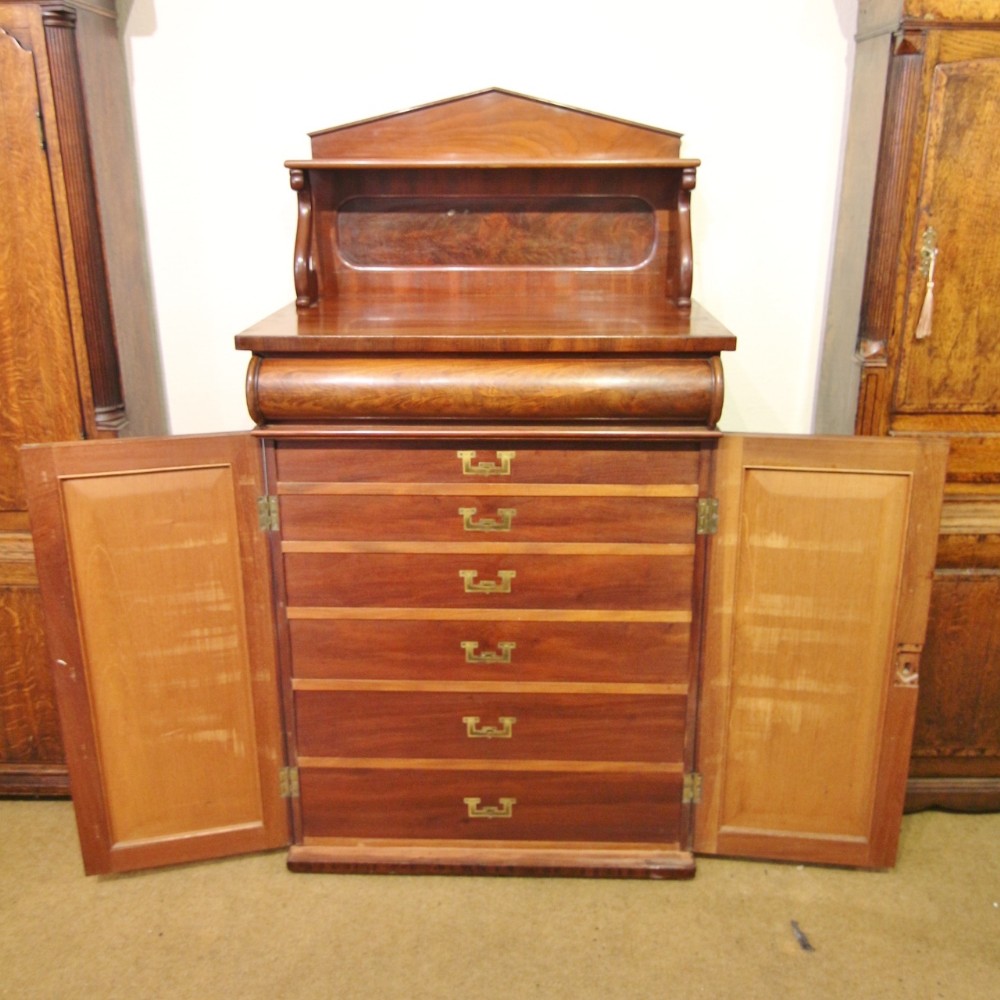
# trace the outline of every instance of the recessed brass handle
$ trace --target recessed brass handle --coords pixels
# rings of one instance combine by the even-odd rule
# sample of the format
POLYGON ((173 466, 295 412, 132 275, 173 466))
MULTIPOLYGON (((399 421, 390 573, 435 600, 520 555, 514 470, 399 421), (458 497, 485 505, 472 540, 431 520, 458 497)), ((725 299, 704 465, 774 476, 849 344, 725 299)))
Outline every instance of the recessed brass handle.
POLYGON ((461 460, 463 475, 487 476, 509 476, 511 472, 511 464, 516 455, 514 451, 496 451, 497 463, 484 461, 476 462, 476 451, 459 451, 456 456, 461 460))
POLYGON ((458 512, 463 521, 463 527, 465 531, 499 532, 506 532, 511 530, 513 519, 517 515, 517 510, 513 508, 498 508, 496 518, 484 517, 474 520, 477 513, 477 508, 459 508, 458 512))
POLYGON ((462 799, 467 808, 468 817, 472 819, 512 819, 513 809, 517 802, 517 798, 500 797, 497 806, 482 806, 480 797, 467 797, 462 799))
POLYGON ((459 644, 465 652, 465 662, 469 664, 510 664, 512 660, 512 654, 516 646, 516 642, 499 641, 495 651, 489 650, 477 651, 480 644, 476 641, 463 641, 459 644))
POLYGON ((483 594, 511 594, 512 581, 516 576, 516 570, 499 570, 497 574, 498 580, 487 580, 477 581, 478 571, 474 570, 459 570, 459 575, 463 581, 464 592, 468 594, 476 593, 483 594))
POLYGON ((513 739, 513 727, 517 720, 516 717, 498 717, 498 726, 481 725, 479 716, 468 716, 462 718, 468 738, 495 739, 513 739))

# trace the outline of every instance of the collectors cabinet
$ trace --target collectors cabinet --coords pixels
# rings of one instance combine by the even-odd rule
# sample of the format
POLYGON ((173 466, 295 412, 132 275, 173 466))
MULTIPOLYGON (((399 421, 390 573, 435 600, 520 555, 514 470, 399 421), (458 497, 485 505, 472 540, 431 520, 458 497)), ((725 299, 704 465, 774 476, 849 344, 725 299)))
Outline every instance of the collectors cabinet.
POLYGON ((698 162, 680 157, 677 135, 493 89, 313 135, 313 159, 289 163, 300 216, 293 260, 297 301, 236 338, 250 355, 246 397, 258 428, 250 435, 39 448, 24 453, 55 669, 74 770, 75 801, 87 871, 115 871, 288 843, 294 870, 691 876, 697 851, 869 866, 890 865, 896 852, 944 460, 936 443, 752 438, 719 434, 723 355, 736 340, 691 299, 689 201, 698 162))

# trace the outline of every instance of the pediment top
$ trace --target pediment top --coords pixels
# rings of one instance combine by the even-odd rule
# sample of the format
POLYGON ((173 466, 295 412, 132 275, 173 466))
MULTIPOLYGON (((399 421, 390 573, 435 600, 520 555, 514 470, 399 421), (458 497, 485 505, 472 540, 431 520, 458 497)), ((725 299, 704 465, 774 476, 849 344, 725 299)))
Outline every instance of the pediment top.
POLYGON ((501 88, 490 88, 355 122, 310 132, 314 160, 367 160, 417 162, 507 163, 511 165, 537 165, 551 162, 618 163, 676 160, 680 154, 680 133, 531 97, 501 88))

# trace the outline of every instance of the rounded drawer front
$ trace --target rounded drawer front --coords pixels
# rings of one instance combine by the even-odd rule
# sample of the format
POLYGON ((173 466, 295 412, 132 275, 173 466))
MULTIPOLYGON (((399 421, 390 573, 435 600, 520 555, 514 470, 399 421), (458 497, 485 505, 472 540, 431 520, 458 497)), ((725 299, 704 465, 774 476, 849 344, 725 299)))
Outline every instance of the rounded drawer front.
POLYGON ((687 698, 684 694, 541 694, 522 691, 307 690, 295 692, 296 746, 299 757, 346 758, 413 758, 507 760, 582 760, 659 762, 682 759, 687 698))
POLYGON ((662 420, 713 428, 721 411, 723 392, 722 365, 715 356, 651 357, 520 357, 516 359, 481 357, 450 357, 445 365, 439 357, 341 357, 321 354, 297 357, 254 357, 247 376, 248 408, 258 423, 294 421, 308 423, 357 418, 445 420, 557 420, 606 419, 662 420))
POLYGON ((292 671, 295 678, 395 680, 606 682, 629 683, 687 683, 689 669, 690 624, 683 622, 434 621, 412 620, 326 620, 292 619, 289 623, 292 671))
POLYGON ((278 485, 293 483, 316 483, 443 484, 474 492, 516 489, 517 484, 560 484, 571 487, 614 484, 657 486, 665 484, 697 484, 699 480, 699 445, 690 443, 665 444, 657 447, 537 445, 524 446, 519 442, 458 442, 452 445, 392 442, 383 446, 328 442, 280 441, 276 448, 276 469, 278 485))
POLYGON ((472 494, 454 496, 426 495, 391 496, 366 494, 362 495, 281 495, 279 515, 283 540, 405 541, 488 542, 546 542, 559 541, 680 542, 693 540, 696 521, 696 498, 613 497, 479 496, 472 494))
POLYGON ((284 552, 286 599, 289 610, 299 607, 382 607, 488 609, 612 609, 690 611, 694 546, 683 545, 672 555, 562 555, 458 553, 443 554, 380 552, 284 552))
POLYGON ((623 773, 540 771, 454 770, 301 767, 300 780, 304 839, 343 838, 545 841, 677 844, 680 839, 682 774, 659 770, 623 773))

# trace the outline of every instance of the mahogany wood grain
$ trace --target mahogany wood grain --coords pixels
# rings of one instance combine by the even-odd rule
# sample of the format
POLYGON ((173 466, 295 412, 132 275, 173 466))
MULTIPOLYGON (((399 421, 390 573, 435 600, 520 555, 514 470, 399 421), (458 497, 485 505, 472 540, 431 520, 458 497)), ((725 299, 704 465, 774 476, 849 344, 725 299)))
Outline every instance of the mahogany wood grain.
POLYGON ((290 620, 292 672, 295 678, 356 678, 374 680, 403 680, 412 678, 471 681, 654 683, 687 683, 690 630, 688 623, 480 621, 463 622, 437 621, 431 629, 425 621, 383 619, 376 621, 352 620, 290 620))
POLYGON ((456 608, 478 611, 490 608, 520 609, 541 608, 584 609, 689 610, 694 545, 682 554, 632 556, 453 554, 339 553, 335 555, 285 553, 286 598, 289 606, 456 608), (462 572, 470 572, 470 588, 509 582, 509 592, 466 592, 462 572))
POLYGON ((383 496, 366 494, 330 495, 281 495, 279 511, 283 540, 345 540, 368 541, 388 540, 437 541, 455 543, 481 541, 510 542, 544 542, 579 541, 671 544, 693 540, 696 515, 696 499, 672 499, 640 496, 584 497, 523 496, 516 493, 499 497, 488 495, 417 495, 383 496))
POLYGON ((520 419, 535 421, 589 419, 652 419, 714 426, 722 407, 722 380, 717 358, 638 359, 522 358, 514 362, 491 358, 452 358, 446 365, 431 357, 360 358, 260 358, 248 379, 248 406, 259 422, 314 421, 360 418, 471 420, 520 419))
POLYGON ((686 702, 684 695, 640 694, 541 694, 531 690, 445 692, 428 689, 416 691, 375 690, 298 691, 295 697, 297 754, 301 757, 375 757, 534 760, 681 762, 686 702), (498 730, 510 736, 469 736, 467 718, 477 719, 472 732, 498 730))
POLYGON ((513 847, 506 844, 475 842, 463 844, 453 841, 408 841, 405 847, 397 843, 383 844, 369 837, 361 841, 348 839, 312 838, 307 846, 293 845, 289 851, 288 868, 293 871, 368 874, 388 874, 403 871, 415 874, 498 876, 586 877, 593 878, 690 879, 695 875, 694 859, 690 852, 656 843, 629 847, 575 843, 567 846, 558 842, 523 844, 513 847))
POLYGON ((276 471, 279 493, 283 483, 340 482, 378 483, 382 490, 387 483, 462 484, 464 489, 488 490, 502 484, 538 483, 557 484, 695 485, 698 481, 699 445, 688 441, 654 447, 614 447, 613 442, 586 443, 573 447, 544 441, 545 434, 523 441, 503 437, 473 442, 466 447, 459 441, 443 446, 437 442, 435 429, 417 428, 410 431, 415 440, 395 441, 399 427, 385 431, 378 427, 375 442, 336 440, 336 448, 325 442, 281 441, 276 450, 276 471), (506 464, 500 452, 508 453, 506 464))
POLYGON ((499 841, 557 841, 564 847, 577 842, 643 843, 669 847, 678 844, 681 775, 657 770, 618 773, 511 770, 446 770, 309 767, 300 770, 305 842, 325 837, 394 838, 401 856, 405 856, 407 841, 424 838, 499 841), (480 798, 482 806, 496 806, 501 798, 516 798, 510 819, 470 819, 464 798, 480 798), (391 812, 386 810, 386 802, 394 803, 391 812))
POLYGON ((312 155, 318 159, 367 160, 377 148, 376 157, 384 160, 424 162, 436 156, 450 163, 490 162, 548 164, 554 161, 582 162, 606 160, 614 162, 677 158, 680 148, 680 134, 588 111, 566 107, 495 87, 376 118, 311 132, 312 155))
POLYGON ((610 289, 588 296, 536 290, 523 280, 506 295, 493 294, 470 297, 415 295, 343 297, 301 311, 289 304, 236 336, 236 347, 265 355, 332 354, 373 352, 377 354, 450 353, 609 354, 713 354, 734 349, 735 337, 703 308, 694 303, 689 310, 680 309, 665 300, 635 295, 616 294, 610 289))

